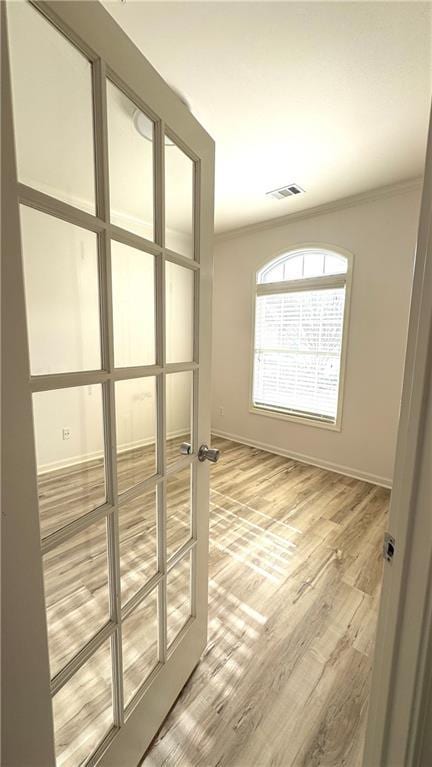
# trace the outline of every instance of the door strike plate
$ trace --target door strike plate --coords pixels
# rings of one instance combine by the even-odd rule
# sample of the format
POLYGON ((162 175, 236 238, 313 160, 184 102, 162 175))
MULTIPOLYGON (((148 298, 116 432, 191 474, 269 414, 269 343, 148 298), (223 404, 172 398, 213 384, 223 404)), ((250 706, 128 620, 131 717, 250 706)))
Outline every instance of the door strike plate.
POLYGON ((384 536, 383 554, 385 561, 391 562, 394 556, 395 552, 396 543, 394 537, 390 535, 387 531, 384 536))

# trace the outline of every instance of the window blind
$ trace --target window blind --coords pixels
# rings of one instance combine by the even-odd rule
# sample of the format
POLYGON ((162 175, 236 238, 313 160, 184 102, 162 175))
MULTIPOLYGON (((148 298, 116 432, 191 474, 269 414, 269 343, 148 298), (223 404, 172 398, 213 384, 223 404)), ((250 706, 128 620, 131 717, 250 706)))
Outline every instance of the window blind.
POLYGON ((254 359, 253 400, 255 406, 282 411, 332 422, 336 422, 343 327, 345 295, 345 287, 260 295, 256 299, 255 344, 254 359))

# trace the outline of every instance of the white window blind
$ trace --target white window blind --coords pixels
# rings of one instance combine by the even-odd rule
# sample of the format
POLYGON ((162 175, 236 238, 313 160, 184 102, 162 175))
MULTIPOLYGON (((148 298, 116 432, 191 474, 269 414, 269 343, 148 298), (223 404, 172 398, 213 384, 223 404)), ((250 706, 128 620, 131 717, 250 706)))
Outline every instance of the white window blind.
POLYGON ((253 395, 254 407, 270 409, 334 423, 337 416, 339 381, 344 315, 345 287, 315 289, 289 292, 289 285, 286 292, 257 295, 256 302, 253 395))

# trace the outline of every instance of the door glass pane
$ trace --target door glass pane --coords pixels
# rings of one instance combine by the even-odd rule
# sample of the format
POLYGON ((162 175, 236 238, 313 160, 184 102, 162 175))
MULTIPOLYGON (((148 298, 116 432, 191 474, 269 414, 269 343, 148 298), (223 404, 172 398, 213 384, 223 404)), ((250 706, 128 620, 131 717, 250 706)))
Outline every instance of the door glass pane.
POLYGON ((194 184, 193 180, 194 168, 194 162, 175 144, 171 143, 170 139, 166 139, 165 144, 165 220, 166 224, 165 235, 165 246, 171 250, 190 258, 194 258, 193 227, 193 194, 194 184))
POLYGON ((33 393, 33 403, 41 532, 44 537, 104 503, 106 499, 102 389, 100 384, 33 393))
POLYGON ((124 685, 124 702, 126 706, 158 662, 158 625, 157 602, 157 588, 122 622, 123 679, 124 685))
POLYGON ((19 181, 91 213, 95 213, 92 82, 92 73, 89 61, 52 25, 29 2, 13 2, 8 4, 7 11, 10 40, 11 73, 18 174, 19 181))
POLYGON ((116 399, 117 453, 118 491, 121 493, 156 473, 156 377, 139 378, 117 381, 115 385, 116 399))
POLYGON ((189 553, 167 573, 167 636, 168 646, 173 642, 191 615, 191 553, 189 553))
POLYGON ((174 463, 182 457, 180 451, 180 446, 182 442, 192 443, 192 409, 193 387, 193 373, 189 371, 167 374, 166 379, 166 435, 167 439, 166 448, 166 459, 168 464, 174 463))
POLYGON ((191 514, 192 504, 191 481, 191 467, 189 467, 168 478, 166 485, 166 534, 167 558, 169 559, 177 552, 180 547, 190 539, 191 535, 191 514))
POLYGON ((122 605, 126 604, 130 599, 157 571, 157 523, 156 490, 153 488, 120 505, 119 514, 120 559, 122 605))
POLYGON ((107 82, 107 105, 111 222, 150 240, 154 239, 153 224, 153 122, 143 114, 127 96, 108 80, 107 82))
POLYGON ((30 353, 30 368, 33 375, 101 369, 97 236, 93 233, 25 206, 20 206, 22 241, 27 317, 30 353))
POLYGON ((56 761, 57 767, 77 767, 84 764, 100 743, 113 725, 110 640, 108 640, 99 649, 59 691, 53 698, 53 707, 56 761))
POLYGON ((123 244, 113 241, 111 245, 112 261, 112 289, 114 336, 114 354, 116 367, 123 367, 155 364, 155 260, 154 256, 123 244))
POLYGON ((168 363, 193 361, 193 330, 194 308, 194 271, 166 261, 165 266, 166 301, 166 359, 168 363))
POLYGON ((94 635, 109 619, 108 573, 106 520, 103 519, 60 545, 43 556, 43 566, 49 647, 51 676, 55 675, 94 635))

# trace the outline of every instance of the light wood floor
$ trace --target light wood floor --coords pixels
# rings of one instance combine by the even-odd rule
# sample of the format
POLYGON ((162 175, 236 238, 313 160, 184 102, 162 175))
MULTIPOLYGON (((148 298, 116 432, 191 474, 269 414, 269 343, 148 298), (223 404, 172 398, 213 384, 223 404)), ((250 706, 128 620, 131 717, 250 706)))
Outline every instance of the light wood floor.
POLYGON ((388 490, 224 440, 212 440, 222 451, 221 463, 211 468, 211 514, 209 640, 207 650, 143 761, 143 767, 349 767, 361 765, 374 635, 382 571, 381 550, 389 499, 388 490))
MULTIPOLYGON (((143 761, 144 767, 350 767, 359 767, 364 733, 372 650, 382 570, 381 545, 390 493, 381 488, 215 437, 212 443, 223 451, 219 464, 211 467, 209 644, 201 661, 143 761)), ((52 673, 56 673, 109 617, 105 522, 101 521, 43 557, 52 673)), ((54 698, 58 767, 76 767, 95 748, 112 723, 109 645, 104 646, 54 698)), ((154 492, 147 492, 120 508, 120 545, 123 604, 153 575, 156 567, 156 520, 154 492)), ((41 476, 39 484, 41 519, 46 534, 98 504, 105 490, 101 461, 41 476)), ((156 663, 156 604, 154 591, 124 625, 123 649, 125 696, 128 700, 156 663)), ((189 471, 172 478, 167 489, 167 535, 170 554, 184 542, 189 523, 189 471)), ((155 469, 151 447, 121 455, 119 462, 119 485, 124 489, 155 469)), ((168 624, 173 638, 189 614, 185 598, 189 574, 179 571, 168 598, 168 624)), ((169 456, 178 456, 178 444, 169 444, 169 456)))

